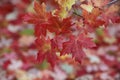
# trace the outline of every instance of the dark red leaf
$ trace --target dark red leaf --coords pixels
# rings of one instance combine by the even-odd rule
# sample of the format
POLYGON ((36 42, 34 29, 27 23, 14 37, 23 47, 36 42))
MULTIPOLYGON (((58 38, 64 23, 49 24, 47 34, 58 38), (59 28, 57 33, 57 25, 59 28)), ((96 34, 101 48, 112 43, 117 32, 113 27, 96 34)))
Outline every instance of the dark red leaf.
POLYGON ((85 52, 84 54, 83 48, 90 48, 95 47, 95 45, 90 38, 85 37, 85 35, 81 34, 77 37, 73 36, 72 35, 69 41, 63 43, 63 49, 61 55, 70 54, 71 52, 73 59, 74 57, 76 61, 81 62, 81 61, 85 56, 85 52))

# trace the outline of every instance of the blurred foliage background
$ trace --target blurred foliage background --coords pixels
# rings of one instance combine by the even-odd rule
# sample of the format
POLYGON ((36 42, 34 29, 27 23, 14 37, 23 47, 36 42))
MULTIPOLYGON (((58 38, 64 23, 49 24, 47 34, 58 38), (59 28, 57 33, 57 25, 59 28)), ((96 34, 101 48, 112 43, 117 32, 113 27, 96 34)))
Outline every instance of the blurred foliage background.
MULTIPOLYGON (((75 62, 70 58, 66 58, 66 56, 61 57, 61 60, 58 65, 56 65, 53 69, 46 60, 41 64, 40 64, 35 61, 37 52, 36 47, 34 41, 35 40, 34 33, 34 25, 23 22, 23 15, 27 13, 28 12, 34 12, 32 0, 0 0, 0 80, 120 80, 120 23, 116 24, 113 24, 109 25, 107 34, 102 28, 97 29, 95 33, 91 36, 95 37, 95 41, 98 47, 94 49, 86 50, 87 56, 83 61, 81 65, 75 62)), ((120 1, 116 1, 118 2, 114 2, 109 5, 109 9, 114 11, 115 7, 117 6, 118 10, 119 8, 118 12, 120 15, 120 1)))

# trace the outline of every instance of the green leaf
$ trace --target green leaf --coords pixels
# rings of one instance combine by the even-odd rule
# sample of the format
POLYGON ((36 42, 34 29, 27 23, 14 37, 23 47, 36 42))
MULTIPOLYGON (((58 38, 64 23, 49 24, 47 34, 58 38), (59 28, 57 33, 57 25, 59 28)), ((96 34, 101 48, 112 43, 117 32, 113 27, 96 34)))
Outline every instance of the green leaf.
POLYGON ((22 35, 33 35, 34 34, 34 30, 32 29, 27 29, 23 30, 19 33, 22 35))

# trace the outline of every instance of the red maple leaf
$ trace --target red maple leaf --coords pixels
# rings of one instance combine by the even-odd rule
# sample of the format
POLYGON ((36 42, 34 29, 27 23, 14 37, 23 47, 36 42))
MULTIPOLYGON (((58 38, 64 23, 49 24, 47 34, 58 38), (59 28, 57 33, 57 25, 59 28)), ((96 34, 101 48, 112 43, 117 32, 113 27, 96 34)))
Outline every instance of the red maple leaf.
POLYGON ((61 51, 63 48, 62 44, 66 41, 64 36, 59 36, 61 35, 57 36, 55 36, 52 40, 51 38, 51 42, 52 48, 53 48, 59 51, 61 51))
POLYGON ((35 27, 35 36, 40 36, 42 35, 46 36, 46 31, 47 33, 46 26, 47 28, 46 24, 36 24, 35 27))
POLYGON ((70 33, 70 29, 72 24, 71 21, 70 17, 68 18, 66 18, 62 20, 59 19, 59 17, 53 16, 49 18, 48 23, 49 23, 48 27, 47 27, 50 32, 54 32, 58 35, 59 34, 65 34, 68 33, 66 34, 70 33))
POLYGON ((56 62, 57 64, 58 58, 54 52, 52 51, 50 51, 43 53, 43 51, 39 51, 37 55, 37 60, 40 64, 41 63, 45 60, 46 60, 52 65, 50 66, 55 66, 56 62))
POLYGON ((41 62, 39 63, 44 62, 42 61, 46 59, 53 67, 55 65, 58 59, 56 55, 56 53, 54 49, 52 48, 51 47, 51 42, 48 38, 48 40, 46 40, 45 37, 40 37, 42 38, 37 38, 36 41, 37 46, 39 50, 38 54, 37 55, 37 61, 41 62))
MULTIPOLYGON (((104 25, 106 23, 104 21, 98 18, 98 16, 99 18, 102 12, 99 8, 94 8, 91 13, 87 12, 88 11, 83 10, 84 24, 88 25, 88 28, 94 30, 100 26, 104 25)), ((89 30, 88 29, 88 31, 89 31, 89 30)))
POLYGON ((36 13, 36 14, 29 13, 24 16, 24 20, 27 22, 36 24, 43 23, 47 22, 48 16, 50 16, 50 13, 46 11, 46 6, 43 2, 41 5, 36 1, 34 1, 34 9, 36 13))
POLYGON ((63 43, 63 49, 61 53, 61 55, 70 54, 71 52, 72 56, 73 57, 74 57, 76 61, 80 62, 81 64, 81 60, 85 57, 85 52, 84 54, 83 48, 90 48, 95 47, 95 45, 92 41, 91 38, 84 37, 86 36, 82 34, 81 33, 78 37, 72 36, 71 37, 69 41, 63 43))

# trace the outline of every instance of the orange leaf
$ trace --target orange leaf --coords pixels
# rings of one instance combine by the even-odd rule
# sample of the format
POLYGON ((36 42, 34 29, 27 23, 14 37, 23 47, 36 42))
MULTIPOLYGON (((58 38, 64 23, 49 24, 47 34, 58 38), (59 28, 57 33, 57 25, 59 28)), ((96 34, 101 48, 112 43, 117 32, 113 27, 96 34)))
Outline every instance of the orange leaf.
POLYGON ((34 9, 39 16, 44 18, 46 15, 46 6, 43 2, 41 5, 36 1, 34 1, 34 9))

